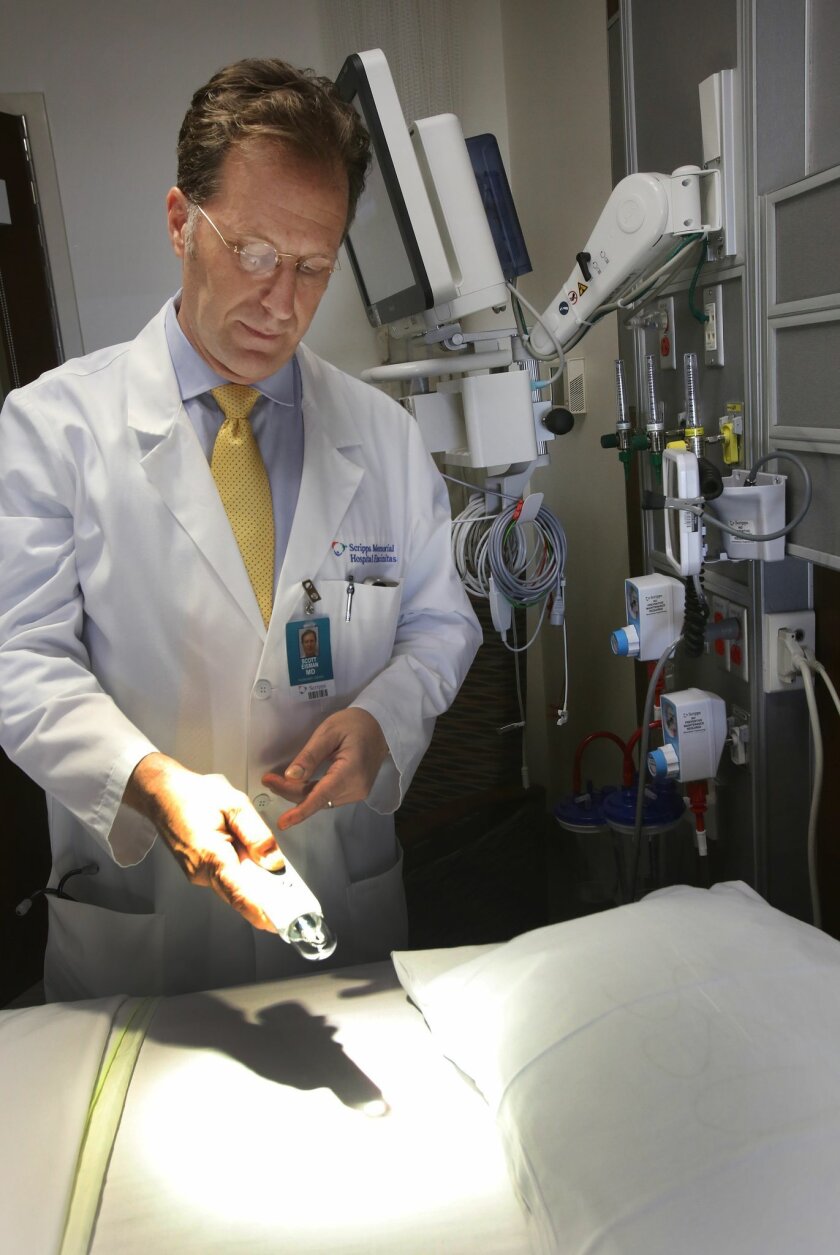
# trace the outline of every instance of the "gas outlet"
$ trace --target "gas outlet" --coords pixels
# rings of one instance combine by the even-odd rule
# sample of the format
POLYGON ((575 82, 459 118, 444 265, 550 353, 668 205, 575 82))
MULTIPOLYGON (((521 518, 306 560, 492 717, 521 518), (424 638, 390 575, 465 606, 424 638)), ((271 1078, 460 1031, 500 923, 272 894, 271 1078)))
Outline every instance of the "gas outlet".
POLYGON ((704 362, 707 367, 722 367, 724 363, 723 320, 723 308, 722 285, 718 285, 704 290, 703 311, 705 315, 704 332, 704 362))
POLYGON ((730 603, 728 610, 729 617, 736 618, 739 623, 739 635, 737 639, 729 642, 729 669, 731 673, 748 683, 750 676, 749 672, 748 639, 748 620, 746 607, 730 603))
POLYGON ((676 362, 674 297, 660 298, 657 304, 657 324, 659 336, 659 359, 660 369, 676 370, 676 362))

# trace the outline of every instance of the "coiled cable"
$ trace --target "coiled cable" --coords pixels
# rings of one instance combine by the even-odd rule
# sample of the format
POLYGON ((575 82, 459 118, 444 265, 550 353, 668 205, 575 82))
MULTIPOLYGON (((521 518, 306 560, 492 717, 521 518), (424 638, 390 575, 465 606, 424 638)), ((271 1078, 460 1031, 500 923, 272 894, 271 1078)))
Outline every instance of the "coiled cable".
POLYGON ((532 523, 535 534, 533 547, 529 549, 525 533, 525 525, 519 524, 522 502, 517 502, 515 506, 503 509, 494 519, 487 538, 488 566, 500 593, 514 606, 530 606, 542 603, 553 593, 555 598, 554 606, 563 607, 565 584, 566 538, 562 525, 550 509, 541 505, 532 523))
POLYGON ((701 566, 700 574, 685 580, 685 590, 683 636, 685 653, 690 657, 696 658, 703 655, 705 648, 705 630, 710 610, 703 584, 703 567, 701 566))
POLYGON ((515 652, 522 652, 534 643, 551 600, 550 618, 553 625, 563 625, 565 610, 565 571, 567 548, 565 532, 559 520, 549 508, 541 505, 533 518, 520 521, 524 503, 521 498, 506 506, 497 514, 487 515, 483 494, 474 494, 465 508, 453 521, 452 546, 455 566, 467 592, 474 596, 489 599, 491 594, 491 581, 498 595, 514 609, 541 605, 542 609, 536 631, 525 646, 506 645, 515 652))

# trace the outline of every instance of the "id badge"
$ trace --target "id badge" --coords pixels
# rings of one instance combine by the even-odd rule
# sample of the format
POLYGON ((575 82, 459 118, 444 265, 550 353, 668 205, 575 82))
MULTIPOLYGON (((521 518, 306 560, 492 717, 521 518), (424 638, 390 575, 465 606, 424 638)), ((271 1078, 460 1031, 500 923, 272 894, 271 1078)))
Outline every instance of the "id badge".
POLYGON ((300 701, 308 701, 326 698, 334 695, 335 688, 330 638, 330 623, 328 617, 309 617, 303 620, 291 621, 286 624, 286 636, 287 658, 290 688, 300 701))

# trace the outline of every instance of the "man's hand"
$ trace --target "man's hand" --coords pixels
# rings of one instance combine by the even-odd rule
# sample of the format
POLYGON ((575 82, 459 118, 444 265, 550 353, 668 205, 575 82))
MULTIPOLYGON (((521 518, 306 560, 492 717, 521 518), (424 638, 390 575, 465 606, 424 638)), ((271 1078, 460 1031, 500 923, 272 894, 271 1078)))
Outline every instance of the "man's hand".
POLYGON ((244 891, 239 862, 249 859, 269 871, 279 870, 285 863, 273 835, 245 794, 235 789, 223 775, 198 775, 163 754, 151 753, 141 760, 130 777, 124 796, 125 803, 149 818, 171 850, 192 884, 209 886, 253 926, 266 931, 276 931, 258 904, 244 891))
POLYGON ((337 806, 364 800, 370 791, 380 767, 388 753, 388 745, 377 720, 364 709, 352 707, 328 717, 316 730, 285 771, 268 772, 262 779, 263 784, 287 800, 298 803, 278 820, 278 828, 284 831, 330 805, 337 806), (325 775, 312 784, 312 777, 321 765, 329 762, 325 775))

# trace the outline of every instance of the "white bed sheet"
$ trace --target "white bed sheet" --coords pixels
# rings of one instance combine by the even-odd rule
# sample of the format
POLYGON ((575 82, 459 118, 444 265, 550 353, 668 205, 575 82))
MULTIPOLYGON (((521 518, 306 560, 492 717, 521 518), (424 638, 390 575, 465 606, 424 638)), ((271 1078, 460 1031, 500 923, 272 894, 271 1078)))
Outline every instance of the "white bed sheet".
POLYGON ((121 1001, 120 997, 65 1005, 55 1004, 0 1012, 0 1250, 6 1255, 46 1255, 59 1249, 90 1095, 109 1036, 112 1018, 121 1001))
POLYGON ((442 1056, 417 1010, 409 1004, 389 963, 258 986, 160 1001, 138 1060, 108 1172, 92 1245, 93 1255, 240 1252, 429 1255, 433 1252, 514 1255, 531 1250, 527 1221, 514 1194, 492 1114, 471 1084, 442 1056))

